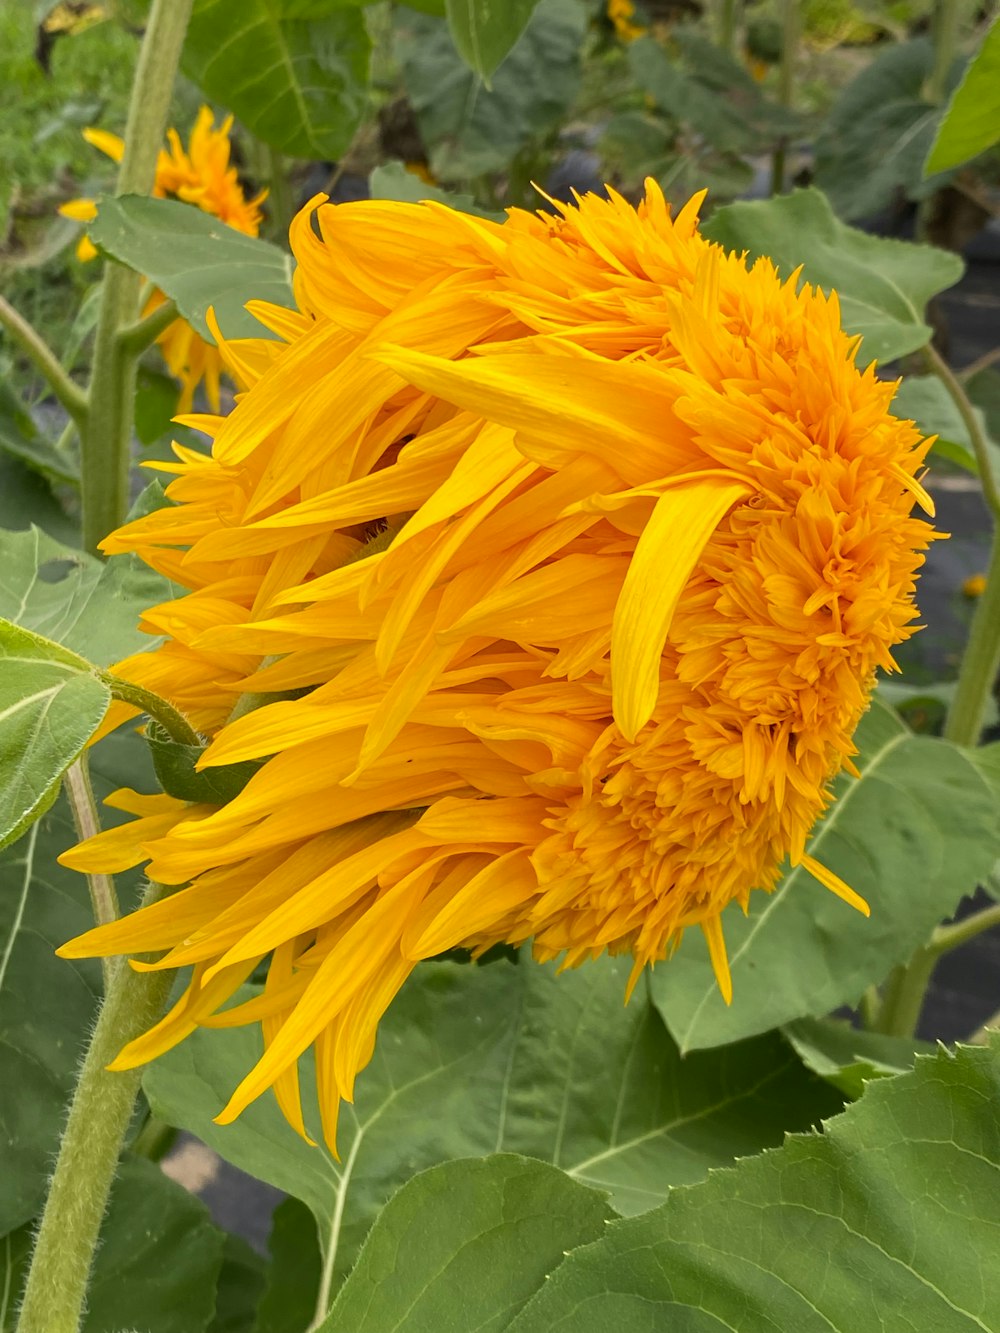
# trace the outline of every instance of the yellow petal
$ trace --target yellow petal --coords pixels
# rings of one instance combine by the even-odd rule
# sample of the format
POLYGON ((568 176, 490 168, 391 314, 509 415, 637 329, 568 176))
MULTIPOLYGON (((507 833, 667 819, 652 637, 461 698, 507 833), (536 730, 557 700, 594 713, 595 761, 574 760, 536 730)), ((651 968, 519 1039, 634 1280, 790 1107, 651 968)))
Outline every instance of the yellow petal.
POLYGON ((868 918, 871 910, 867 901, 858 894, 836 875, 810 855, 803 855, 800 862, 821 884, 868 918))
POLYGON ((714 972, 719 989, 727 1005, 731 1004, 733 995, 732 982, 720 916, 717 914, 704 920, 700 924, 707 943, 714 972))
POLYGON ((611 648, 613 705, 614 717, 625 738, 633 740, 655 711, 660 685, 660 663, 674 611, 704 547, 728 509, 750 491, 745 484, 714 477, 670 489, 657 501, 650 519, 638 541, 614 613, 611 648))
POLYGON ((110 132, 87 127, 82 131, 82 135, 86 142, 100 151, 116 163, 120 163, 124 155, 125 144, 122 138, 110 132))

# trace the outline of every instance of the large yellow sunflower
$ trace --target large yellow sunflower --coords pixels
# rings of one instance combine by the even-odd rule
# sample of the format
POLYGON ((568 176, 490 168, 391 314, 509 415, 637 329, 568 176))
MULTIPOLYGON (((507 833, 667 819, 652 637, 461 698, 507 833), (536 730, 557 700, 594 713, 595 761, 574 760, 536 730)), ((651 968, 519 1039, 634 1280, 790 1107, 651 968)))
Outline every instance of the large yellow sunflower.
MULTIPOLYGON (((267 191, 247 200, 230 160, 232 115, 216 129, 211 108, 201 107, 186 151, 175 129, 167 130, 169 148, 159 151, 153 195, 158 198, 172 198, 201 208, 246 235, 257 236, 262 218, 260 207, 267 191)), ((156 340, 171 373, 182 385, 177 411, 184 413, 190 410, 195 389, 203 380, 212 410, 219 412, 219 378, 223 365, 218 349, 203 339, 185 320, 178 318, 156 340)), ((86 141, 117 163, 124 154, 124 140, 108 131, 89 129, 82 131, 86 141)), ((85 224, 97 216, 96 202, 82 197, 59 207, 60 214, 85 224)), ((98 253, 85 232, 77 244, 77 256, 85 262, 98 253)), ((166 300, 162 293, 154 288, 147 300, 142 314, 148 314, 166 300)))
POLYGON ((120 665, 120 673, 166 694, 211 739, 204 765, 263 761, 243 792, 223 808, 122 791, 114 802, 137 818, 65 854, 66 865, 111 871, 147 860, 151 878, 183 889, 158 904, 65 945, 64 956, 167 950, 153 968, 193 967, 186 994, 160 1024, 121 1053, 119 1068, 153 1058, 197 1027, 261 1022, 267 1051, 219 1117, 225 1123, 269 1086, 301 1131, 296 1059, 315 1044, 325 1135, 334 1142, 337 1111, 372 1052, 379 1018, 416 963, 447 949, 532 940, 537 957, 575 965, 604 951, 632 953, 635 971, 670 954, 689 926, 705 932, 721 990, 730 998, 722 909, 774 884, 786 859, 864 911, 863 901, 804 851, 807 836, 854 750, 851 736, 893 647, 910 634, 915 574, 932 531, 910 514, 928 441, 888 412, 895 387, 854 365, 855 343, 840 330, 837 300, 711 245, 697 230, 698 197, 674 217, 652 182, 638 211, 614 194, 537 216, 514 209, 503 227, 431 204, 312 202, 293 223, 298 311, 250 305, 280 340, 231 343, 222 352, 247 391, 229 417, 191 419, 215 438, 211 458, 179 449, 169 506, 111 535, 107 552, 134 551, 192 591, 147 613, 144 626, 167 642, 120 665), (260 998, 225 1009, 236 988, 269 956, 268 980, 260 998))

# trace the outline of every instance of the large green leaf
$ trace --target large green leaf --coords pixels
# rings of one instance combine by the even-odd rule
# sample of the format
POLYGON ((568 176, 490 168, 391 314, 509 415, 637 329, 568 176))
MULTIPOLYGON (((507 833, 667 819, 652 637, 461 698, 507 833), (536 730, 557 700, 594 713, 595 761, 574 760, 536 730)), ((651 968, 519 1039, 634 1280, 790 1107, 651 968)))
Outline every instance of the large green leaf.
POLYGON ((908 42, 886 45, 841 93, 826 119, 816 145, 815 181, 830 197, 837 212, 847 219, 866 217, 887 207, 899 189, 912 199, 926 196, 942 183, 941 178, 924 181, 923 166, 941 116, 941 108, 926 101, 922 92, 935 58, 932 43, 926 37, 908 42))
MULTIPOLYGON (((55 858, 78 840, 64 799, 60 799, 18 844, 0 854, 0 1181, 0 1236, 35 1216, 42 1202, 83 1047, 90 1030, 101 985, 100 966, 95 961, 59 960, 53 950, 93 924, 85 876, 59 866, 55 858)), ((91 755, 91 775, 98 799, 125 783, 149 791, 149 765, 145 747, 132 731, 110 735, 91 755)), ((132 898, 138 877, 118 876, 118 888, 125 903, 132 898)), ((109 809, 103 817, 107 827, 129 817, 109 809)))
POLYGON ((199 209, 174 201, 126 195, 116 198, 104 197, 98 201, 98 216, 88 229, 92 240, 106 255, 144 274, 175 301, 182 316, 207 340, 214 341, 205 319, 207 310, 213 307, 224 337, 268 337, 266 330, 243 308, 249 299, 258 299, 290 307, 295 306, 291 288, 292 258, 286 252, 262 240, 246 236, 199 209))
POLYGON ((89 663, 59 646, 0 618, 0 849, 17 839, 55 800, 63 774, 74 762, 102 721, 111 697, 110 688, 92 673, 89 663))
POLYGON ((446 11, 450 32, 456 48, 467 64, 487 82, 510 51, 525 28, 539 0, 505 0, 500 5, 494 0, 446 0, 446 11))
POLYGON ((0 616, 63 645, 96 666, 105 667, 135 652, 155 646, 157 640, 137 628, 141 612, 173 596, 173 584, 132 556, 115 556, 103 562, 79 550, 59 543, 37 528, 22 532, 0 530, 0 616))
POLYGON ((943 918, 986 876, 1000 851, 1000 827, 996 794, 966 752, 942 740, 913 735, 889 709, 875 703, 858 730, 860 779, 841 778, 838 799, 818 826, 809 846, 811 854, 869 900, 873 914, 867 919, 821 887, 802 867, 788 872, 772 895, 754 894, 746 917, 733 908, 722 915, 733 980, 733 1002, 729 1008, 720 996, 703 941, 691 931, 670 963, 653 969, 652 990, 661 1013, 682 1050, 721 1045, 802 1017, 823 1015, 843 1004, 854 1004, 867 986, 882 979, 893 966, 907 960, 943 918))
POLYGON ((314 1319, 323 1275, 323 1260, 319 1249, 316 1220, 307 1207, 294 1197, 289 1197, 278 1206, 273 1215, 271 1232, 268 1243, 270 1262, 266 1270, 265 1289, 260 1301, 254 1333, 304 1333, 314 1319))
POLYGON ((389 1329, 435 1330, 458 1328, 493 1332, 505 1328, 572 1250, 600 1239, 614 1213, 600 1191, 580 1186, 558 1170, 536 1161, 504 1154, 477 1161, 454 1161, 423 1172, 402 1188, 383 1210, 364 1247, 361 1257, 319 1333, 385 1333, 389 1329))
MULTIPOLYGON (((618 1211, 636 1212, 662 1201, 670 1185, 701 1179, 710 1168, 780 1142, 783 1130, 807 1126, 842 1104, 776 1035, 682 1060, 642 987, 625 1007, 626 961, 606 958, 563 976, 524 959, 518 966, 504 961, 478 967, 444 963, 421 965, 383 1020, 373 1062, 358 1080, 355 1104, 342 1112, 338 1164, 325 1148, 310 1148, 287 1126, 269 1095, 256 1103, 233 1125, 222 1129, 210 1122, 261 1050, 256 1030, 200 1030, 149 1068, 143 1085, 156 1114, 193 1132, 235 1165, 304 1200, 317 1219, 330 1289, 337 1288, 387 1195, 417 1170, 452 1158, 504 1150, 548 1160, 582 1182, 609 1190, 618 1211)), ((304 1060, 302 1077, 308 1106, 315 1093, 312 1060, 304 1060)))
POLYGON ((312 159, 338 158, 348 146, 365 111, 370 43, 363 15, 356 8, 337 0, 243 0, 235 7, 230 0, 195 0, 182 58, 183 70, 199 85, 207 96, 229 108, 254 135, 285 154, 312 159))
POLYGON ((265 1265, 261 1257, 240 1237, 225 1233, 222 1261, 216 1286, 214 1316, 206 1333, 262 1333, 258 1321, 259 1304, 265 1287, 265 1265))
POLYGON ((987 34, 979 50, 970 63, 945 112, 927 158, 925 170, 932 173, 959 166, 989 148, 1000 139, 1000 18, 996 18, 987 34))
MULTIPOLYGON (((518 1317, 487 1325, 498 1333, 648 1333, 662 1329, 675 1333, 906 1333, 983 1333, 1000 1328, 1000 1285, 996 1281, 996 1258, 1000 1250, 1000 1053, 995 1043, 991 1050, 970 1048, 920 1059, 914 1072, 874 1083, 861 1100, 826 1125, 824 1134, 792 1138, 781 1150, 744 1161, 690 1189, 674 1191, 662 1209, 608 1226, 602 1240, 571 1252, 518 1317)), ((421 1333, 425 1326, 399 1309, 382 1325, 399 1333, 421 1333)), ((417 1224, 433 1235, 440 1207, 425 1209, 417 1224)))
POLYGON ((489 91, 456 52, 445 22, 413 12, 395 12, 396 54, 435 176, 445 182, 472 178, 508 167, 512 159, 527 146, 542 139, 561 123, 578 90, 580 78, 580 49, 587 18, 578 0, 541 0, 526 28, 496 74, 489 91))
POLYGON ((898 1037, 857 1029, 841 1019, 802 1019, 786 1026, 782 1031, 805 1064, 851 1099, 861 1097, 867 1081, 911 1069, 918 1053, 929 1054, 934 1050, 931 1045, 913 1038, 898 1037))
MULTIPOLYGON (((933 375, 904 377, 893 400, 892 410, 897 416, 914 420, 924 434, 938 436, 933 450, 977 476, 979 469, 970 433, 954 401, 939 378, 933 375)), ((1000 471, 1000 445, 989 439, 985 416, 979 408, 973 406, 972 410, 983 433, 987 436, 988 450, 993 461, 994 470, 1000 471)))
POLYGON ((35 524, 58 541, 79 542, 79 518, 72 517, 54 492, 49 480, 39 471, 7 451, 0 450, 0 530, 25 530, 35 524))
POLYGON ((785 278, 801 265, 805 281, 838 293, 845 330, 864 336, 859 363, 890 361, 925 345, 933 332, 924 320, 924 308, 931 297, 960 280, 963 262, 955 255, 930 247, 872 236, 843 224, 834 215, 825 196, 813 188, 766 201, 730 204, 716 211, 702 230, 729 250, 747 251, 751 260, 764 255, 771 258, 785 278))
MULTIPOLYGON (((211 1325, 212 1333, 224 1333, 224 1326, 211 1323, 216 1303, 216 1284, 223 1258, 224 1234, 211 1223, 206 1206, 165 1176, 155 1163, 134 1158, 123 1161, 113 1187, 109 1207, 101 1229, 100 1240, 80 1333, 117 1333, 121 1330, 140 1330, 144 1333, 200 1333, 211 1325)), ((30 1247, 31 1227, 25 1227, 0 1240, 0 1333, 13 1333, 17 1297, 23 1283, 30 1247)))

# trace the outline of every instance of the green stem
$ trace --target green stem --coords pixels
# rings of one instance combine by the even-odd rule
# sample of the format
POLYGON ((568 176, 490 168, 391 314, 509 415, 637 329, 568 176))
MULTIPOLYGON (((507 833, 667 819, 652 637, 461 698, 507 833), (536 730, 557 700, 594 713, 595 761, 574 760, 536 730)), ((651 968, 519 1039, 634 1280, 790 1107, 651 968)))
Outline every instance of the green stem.
POLYGON ((183 715, 171 704, 160 696, 132 682, 124 680, 110 672, 99 671, 98 676, 111 690, 114 697, 135 707, 156 720, 176 743, 188 746, 200 747, 202 743, 198 734, 183 715))
MULTIPOLYGON (((102 299, 96 329, 89 418, 82 433, 83 540, 86 547, 95 551, 102 537, 121 524, 128 507, 130 450, 133 420, 136 353, 121 342, 121 330, 134 324, 137 318, 141 276, 113 262, 105 265, 102 299)), ((173 86, 193 0, 154 0, 135 73, 126 130, 124 154, 116 186, 116 194, 149 194, 153 188, 158 154, 165 134, 173 86)))
POLYGON ((959 0, 937 0, 933 29, 934 37, 934 56, 932 68, 923 88, 924 99, 937 106, 945 101, 948 78, 957 53, 960 10, 959 0))
POLYGON ((959 921, 940 926, 936 930, 928 947, 929 951, 938 957, 966 943, 981 934, 1000 924, 1000 903, 996 903, 959 921))
POLYGON ((967 432, 974 451, 985 500, 996 521, 1000 521, 1000 487, 994 472, 989 443, 980 420, 960 380, 933 346, 929 343, 923 350, 923 355, 930 371, 938 377, 954 403, 967 432))
MULTIPOLYGON (((140 1082, 141 1070, 111 1073, 106 1067, 122 1048, 160 1018, 174 978, 170 971, 137 973, 123 961, 116 966, 78 1080, 35 1244, 16 1333, 78 1333, 92 1261, 102 1220, 140 1082)), ((150 885, 142 905, 148 905, 161 895, 160 885, 150 885)))
POLYGON ((268 182, 267 208, 269 219, 268 230, 273 239, 287 247, 288 243, 289 228, 295 212, 294 200, 288 173, 288 163, 282 154, 268 145, 264 145, 264 152, 268 182))
POLYGON ((742 16, 743 5, 742 0, 720 0, 718 7, 717 30, 717 43, 721 49, 730 54, 735 54, 736 40, 737 33, 742 16))
POLYGON ((985 590, 978 600, 972 623, 969 640, 962 659, 956 690, 946 718, 943 733, 946 739, 960 745, 972 746, 978 743, 982 729, 985 710, 1000 669, 1000 531, 994 537, 985 590))
MULTIPOLYGON (((800 35, 800 0, 780 0, 782 42, 778 76, 777 99, 781 106, 790 108, 793 102, 795 65, 800 35)), ((773 197, 784 192, 785 186, 787 139, 783 137, 773 153, 771 193, 773 197)))
POLYGON ((927 987, 938 956, 930 950, 922 947, 906 965, 895 968, 884 987, 881 1006, 875 1030, 886 1034, 898 1036, 912 1036, 919 1020, 927 987))
MULTIPOLYGON (((64 784, 76 831, 81 841, 94 836, 101 831, 97 806, 90 780, 87 753, 86 750, 64 775, 64 784)), ((111 875, 94 872, 86 874, 95 922, 100 925, 107 924, 119 917, 119 905, 114 880, 111 875)), ((105 990, 110 985, 112 968, 110 960, 104 959, 103 963, 105 990)))
POLYGON ((4 298, 0 295, 0 324, 44 378, 55 396, 76 423, 83 425, 88 413, 88 398, 86 392, 72 380, 55 355, 31 324, 20 315, 4 298))
POLYGON ((877 986, 873 986, 867 988, 858 1002, 858 1012, 865 1029, 871 1031, 876 1029, 881 1008, 881 998, 877 986))
POLYGON ((147 350, 178 317, 177 307, 172 300, 167 300, 155 308, 151 313, 120 329, 118 333, 119 344, 122 350, 137 357, 147 350))

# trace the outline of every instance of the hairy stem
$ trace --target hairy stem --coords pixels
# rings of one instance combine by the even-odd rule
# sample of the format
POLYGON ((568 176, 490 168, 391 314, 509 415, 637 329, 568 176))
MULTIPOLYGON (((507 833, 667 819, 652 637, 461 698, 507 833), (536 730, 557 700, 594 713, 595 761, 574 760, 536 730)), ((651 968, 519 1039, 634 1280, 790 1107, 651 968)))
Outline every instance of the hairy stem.
POLYGON ((29 322, 0 295, 0 327, 4 328, 14 342, 45 379, 54 395, 75 422, 82 425, 88 415, 88 397, 84 390, 73 381, 56 356, 29 322))
MULTIPOLYGON (((112 262, 105 265, 103 290, 96 332, 89 415, 82 437, 83 540, 86 547, 95 551, 102 537, 121 524, 128 507, 130 449, 134 403, 136 353, 120 338, 121 331, 135 323, 138 312, 141 276, 112 262)), ((154 183, 158 153, 164 137, 175 78, 193 0, 153 0, 134 80, 125 137, 125 148, 116 188, 116 194, 150 194, 154 183)))
MULTIPOLYGON (((79 758, 67 771, 64 777, 64 786, 76 831, 81 840, 94 836, 101 831, 97 806, 90 779, 87 754, 85 750, 79 758)), ((94 872, 86 874, 95 922, 101 926, 115 920, 119 917, 119 905, 114 880, 111 875, 94 872)), ((113 969, 110 960, 104 959, 102 963, 106 990, 110 984, 113 969)))
POLYGON ((930 371, 938 377, 951 398, 968 433, 975 455, 985 500, 995 520, 1000 522, 1000 489, 994 469, 989 444, 980 420, 961 382, 935 348, 930 344, 923 349, 924 358, 930 371))
POLYGON ((978 742, 982 729, 984 713, 1000 669, 1000 534, 995 532, 985 590, 978 600, 972 623, 969 640, 963 656, 956 689, 944 726, 944 737, 957 744, 971 746, 978 742))
POLYGON ((959 0, 938 0, 935 13, 933 29, 934 39, 934 57, 931 71, 924 85, 923 92, 925 99, 935 105, 942 103, 945 99, 948 79, 957 52, 960 9, 959 0))
MULTIPOLYGON (((163 1011, 173 978, 172 972, 135 972, 123 960, 116 965, 79 1076, 35 1244, 16 1333, 78 1333, 93 1258, 101 1224, 140 1083, 140 1070, 112 1073, 105 1068, 123 1047, 157 1021, 163 1011)), ((160 885, 150 885, 142 905, 158 900, 160 885)))
POLYGON ((183 745, 199 747, 202 743, 198 734, 184 716, 171 704, 160 696, 140 686, 116 676, 112 673, 103 671, 98 673, 103 682, 110 688, 114 697, 135 707, 157 721, 173 740, 183 745))
MULTIPOLYGON (((799 0, 779 0, 782 38, 778 80, 777 99, 781 106, 790 108, 793 102, 795 63, 798 50, 801 17, 799 0)), ((771 193, 774 197, 784 192, 785 186, 787 139, 783 137, 773 153, 771 193)))
POLYGON ((927 948, 938 957, 964 944, 1000 924, 1000 903, 995 903, 959 921, 940 926, 936 930, 927 948))

